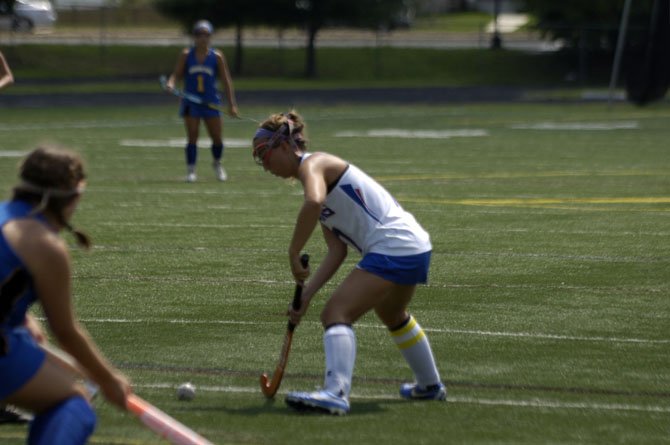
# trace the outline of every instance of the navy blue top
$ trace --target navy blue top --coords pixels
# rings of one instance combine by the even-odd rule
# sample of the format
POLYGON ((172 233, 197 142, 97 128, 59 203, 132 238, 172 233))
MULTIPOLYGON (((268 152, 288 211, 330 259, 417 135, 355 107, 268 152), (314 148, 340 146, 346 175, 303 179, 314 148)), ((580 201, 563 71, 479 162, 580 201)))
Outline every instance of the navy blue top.
MULTIPOLYGON (((33 278, 25 265, 10 246, 0 230, 0 331, 10 330, 24 324, 26 313, 31 305, 38 299, 34 287, 33 278)), ((28 217, 34 206, 24 201, 13 200, 0 203, 0 229, 10 220, 28 217)), ((30 217, 45 222, 44 216, 39 214, 30 217)))
POLYGON ((202 64, 197 60, 195 46, 189 52, 186 59, 185 70, 185 92, 195 94, 201 97, 205 103, 220 104, 221 102, 219 95, 216 88, 216 81, 218 74, 218 67, 216 55, 213 49, 210 48, 202 64))

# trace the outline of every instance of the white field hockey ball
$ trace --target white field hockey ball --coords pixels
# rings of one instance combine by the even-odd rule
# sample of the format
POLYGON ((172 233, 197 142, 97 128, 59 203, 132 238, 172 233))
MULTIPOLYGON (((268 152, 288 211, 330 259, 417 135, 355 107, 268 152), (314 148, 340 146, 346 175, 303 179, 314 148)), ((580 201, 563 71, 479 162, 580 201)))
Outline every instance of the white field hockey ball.
POLYGON ((192 383, 188 382, 179 385, 176 392, 178 400, 186 401, 190 401, 194 399, 195 395, 196 388, 192 383))

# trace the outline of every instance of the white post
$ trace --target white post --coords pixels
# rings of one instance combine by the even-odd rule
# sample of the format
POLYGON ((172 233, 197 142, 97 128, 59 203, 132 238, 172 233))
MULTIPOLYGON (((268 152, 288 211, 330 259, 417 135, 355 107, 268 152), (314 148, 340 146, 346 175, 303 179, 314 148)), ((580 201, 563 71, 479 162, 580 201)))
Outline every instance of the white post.
POLYGON ((624 6, 621 18, 614 61, 611 76, 609 88, 609 95, 608 106, 611 106, 614 92, 613 91, 616 86, 620 69, 621 58, 623 52, 627 28, 628 19, 630 11, 631 0, 626 0, 624 6))

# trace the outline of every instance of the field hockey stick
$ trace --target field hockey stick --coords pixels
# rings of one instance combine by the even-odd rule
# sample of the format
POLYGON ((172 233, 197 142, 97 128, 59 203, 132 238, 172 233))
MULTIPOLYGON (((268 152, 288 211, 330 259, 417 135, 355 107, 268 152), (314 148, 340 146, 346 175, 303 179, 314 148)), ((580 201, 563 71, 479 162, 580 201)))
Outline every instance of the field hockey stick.
MULTIPOLYGON (((126 400, 127 409, 138 417, 140 421, 160 437, 165 439, 174 445, 214 445, 209 441, 194 431, 135 394, 130 394, 126 400)), ((85 379, 88 379, 87 371, 69 354, 51 345, 44 344, 40 345, 59 366, 85 379)), ((87 382, 89 384, 95 384, 87 382)))
POLYGON ((220 105, 206 102, 200 97, 196 95, 183 91, 175 87, 171 89, 167 87, 167 78, 164 74, 159 77, 159 82, 163 90, 172 94, 176 96, 187 100, 190 102, 208 107, 215 110, 224 111, 224 109, 220 105))
MULTIPOLYGON (((289 320, 285 334, 279 360, 271 380, 265 372, 260 377, 260 384, 262 393, 268 398, 273 398, 277 392, 281 383, 287 362, 292 340, 293 333, 295 329, 296 325, 289 320)), ((295 311, 300 309, 303 284, 301 281, 296 286, 292 302, 292 306, 295 311)), ((309 261, 309 254, 303 254, 300 260, 303 267, 307 269, 309 261)))
POLYGON ((128 410, 137 416, 141 422, 159 436, 165 439, 174 445, 213 445, 213 443, 151 404, 134 394, 130 394, 127 398, 127 406, 128 410))

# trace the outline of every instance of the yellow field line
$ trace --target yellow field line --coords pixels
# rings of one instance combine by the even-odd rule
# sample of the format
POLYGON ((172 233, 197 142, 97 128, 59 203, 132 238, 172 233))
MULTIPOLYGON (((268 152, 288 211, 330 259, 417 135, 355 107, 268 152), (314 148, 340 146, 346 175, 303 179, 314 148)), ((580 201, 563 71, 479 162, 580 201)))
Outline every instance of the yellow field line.
POLYGON ((630 197, 578 198, 512 198, 490 199, 442 199, 420 198, 406 198, 400 197, 399 200, 407 202, 441 204, 453 205, 490 206, 517 206, 540 205, 573 204, 670 204, 670 197, 630 197))
POLYGON ((613 176, 617 177, 624 176, 670 176, 670 172, 662 170, 629 170, 627 171, 606 171, 600 172, 578 171, 558 171, 536 172, 502 172, 475 174, 474 175, 456 174, 429 175, 423 174, 400 175, 384 176, 374 176, 379 181, 419 181, 442 180, 481 179, 505 179, 528 178, 541 178, 560 177, 613 176))

